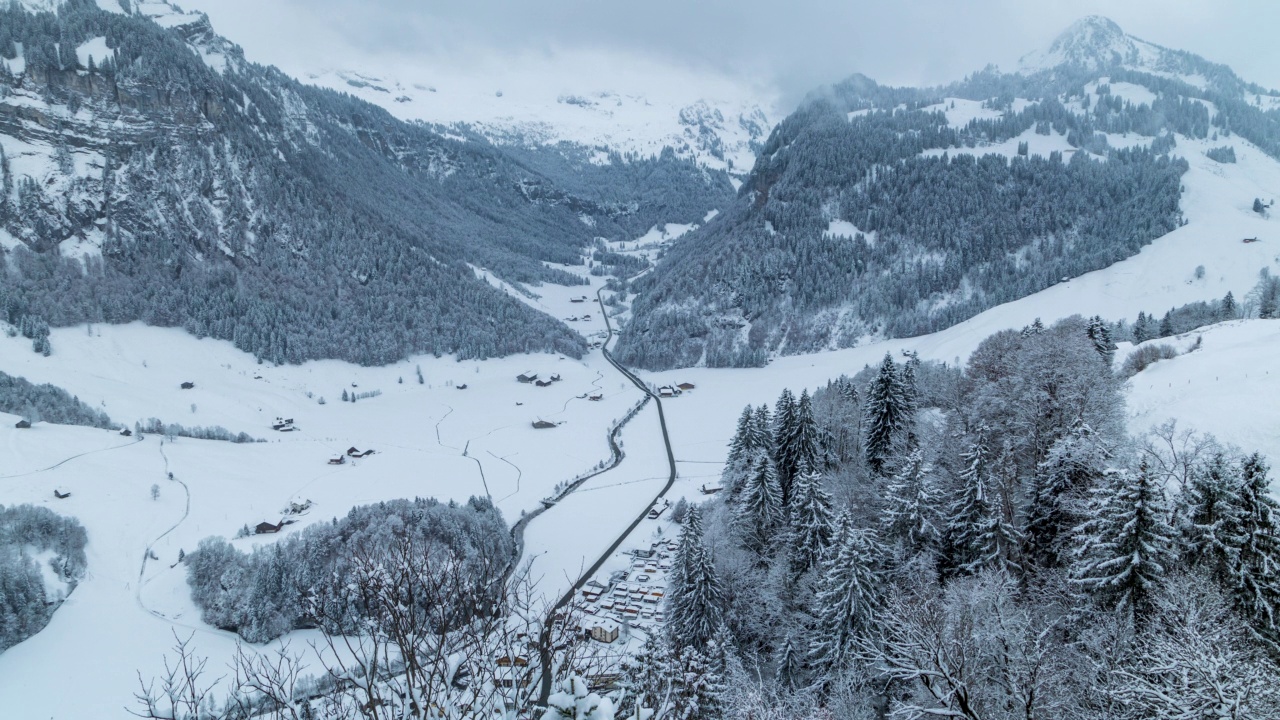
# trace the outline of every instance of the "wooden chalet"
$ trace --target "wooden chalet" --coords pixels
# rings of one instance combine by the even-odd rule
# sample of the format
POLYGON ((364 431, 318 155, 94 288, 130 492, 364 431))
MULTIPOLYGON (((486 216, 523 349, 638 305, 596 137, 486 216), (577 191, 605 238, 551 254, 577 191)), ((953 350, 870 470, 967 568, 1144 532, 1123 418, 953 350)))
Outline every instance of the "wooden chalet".
POLYGON ((602 393, 596 393, 588 396, 588 400, 593 401, 599 401, 603 399, 602 393))
POLYGON ((586 302, 587 297, 575 297, 570 299, 570 303, 582 303, 586 302))
POLYGON ((23 419, 14 424, 16 429, 30 429, 32 425, 30 421, 23 419))
POLYGON ((526 384, 535 382, 538 378, 538 374, 530 372, 526 372, 517 376, 517 381, 526 384))
POLYGON ((374 454, 375 450, 371 449, 363 451, 359 451, 356 447, 352 446, 346 451, 346 455, 355 458, 362 458, 374 454))
POLYGON ((608 619, 600 618, 598 619, 593 619, 588 629, 588 635, 594 640, 604 643, 611 643, 618 639, 620 627, 618 623, 608 619))
POLYGON ((532 423, 532 427, 536 429, 548 429, 555 428, 557 424, 543 420, 537 420, 532 423))
POLYGON ((696 386, 691 383, 685 382, 677 385, 676 388, 683 392, 694 390, 696 386))
POLYGON ((346 455, 340 455, 335 457, 328 460, 328 465, 341 465, 345 464, 346 460, 346 455))
POLYGON ((119 434, 124 437, 131 437, 133 434, 133 432, 127 428, 123 428, 119 434))
POLYGON ((285 523, 282 521, 276 524, 269 523, 264 521, 255 526, 254 534, 267 534, 278 533, 283 527, 285 523))
POLYGON ((464 383, 465 384, 460 384, 454 387, 459 390, 464 390, 468 388, 468 385, 464 383))
POLYGON ((658 388, 658 395, 663 398, 672 398, 676 396, 677 390, 670 386, 663 386, 658 388))
POLYGON ((1259 242, 1260 240, 1257 236, 1252 238, 1244 238, 1243 243, 1247 244, 1259 242))
POLYGON ((180 387, 184 390, 192 389, 196 386, 193 382, 187 381, 181 383, 180 387))
POLYGON ((60 499, 65 499, 71 496, 71 492, 62 492, 55 488, 54 493, 55 498, 60 499))

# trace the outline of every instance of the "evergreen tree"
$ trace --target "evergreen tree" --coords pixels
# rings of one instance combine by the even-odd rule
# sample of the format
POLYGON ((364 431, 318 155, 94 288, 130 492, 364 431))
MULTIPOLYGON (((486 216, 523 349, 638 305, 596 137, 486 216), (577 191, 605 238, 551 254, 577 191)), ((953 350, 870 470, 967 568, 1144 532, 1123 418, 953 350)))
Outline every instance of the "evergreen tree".
POLYGON ((868 387, 864 408, 864 456, 871 469, 877 473, 883 473, 896 445, 910 421, 907 402, 899 373, 890 354, 886 353, 877 374, 868 387))
POLYGON ((764 450, 773 455, 773 420, 767 403, 763 403, 756 409, 752 429, 752 438, 751 445, 758 449, 764 450))
POLYGON ((1103 360, 1108 368, 1112 367, 1115 349, 1109 326, 1100 316, 1095 315, 1088 321, 1087 333, 1095 349, 1103 360))
POLYGON ((749 404, 744 409, 739 419, 735 433, 730 443, 729 450, 726 461, 730 466, 743 464, 751 461, 755 456, 755 452, 758 448, 752 447, 753 439, 754 409, 749 404))
POLYGON ((1235 539, 1241 535, 1240 514, 1241 491, 1237 469, 1232 467, 1223 452, 1217 452, 1195 471, 1181 492, 1182 511, 1179 518, 1183 540, 1185 561, 1204 569, 1214 579, 1229 586, 1233 569, 1238 563, 1238 554, 1235 539))
POLYGON ((1159 336, 1163 338, 1172 336, 1174 332, 1172 321, 1172 309, 1163 316, 1159 326, 1159 336))
MULTIPOLYGON (((686 645, 680 648, 676 671, 671 681, 670 710, 661 716, 673 720, 720 720, 726 711, 724 699, 726 689, 724 676, 715 669, 708 654, 715 649, 709 646, 706 654, 698 646, 686 645)), ((712 640, 709 645, 716 644, 712 640)))
POLYGON ((805 468, 816 469, 822 467, 822 450, 819 439, 819 432, 813 415, 812 402, 806 389, 795 404, 787 425, 779 425, 780 432, 775 449, 775 456, 784 505, 789 505, 793 500, 794 491, 793 486, 799 473, 805 468))
POLYGON ((734 516, 734 526, 745 547, 762 556, 766 553, 771 544, 774 534, 784 521, 784 509, 782 504, 781 493, 772 458, 762 450, 757 453, 756 458, 745 478, 734 516))
POLYGON ((1133 333, 1134 343, 1137 344, 1144 342, 1152 337, 1150 326, 1150 322, 1146 313, 1140 311, 1133 327, 1133 333))
POLYGON ((966 570, 990 553, 988 548, 982 547, 983 531, 988 525, 993 513, 986 486, 989 469, 988 449, 986 445, 986 427, 980 427, 969 447, 962 456, 963 467, 957 479, 959 485, 956 497, 947 510, 946 526, 947 564, 957 570, 966 570))
POLYGON ((789 509, 790 530, 789 535, 789 556, 792 572, 797 576, 817 565, 831 543, 833 531, 834 515, 831 498, 823 486, 822 475, 806 468, 801 470, 795 481, 793 501, 789 509))
POLYGON ((782 489, 783 504, 789 503, 790 484, 792 478, 786 475, 787 461, 783 454, 789 436, 795 432, 796 416, 796 402, 794 396, 789 389, 783 389, 775 405, 771 423, 771 446, 776 467, 779 474, 779 482, 782 489))
POLYGON ((1083 520, 1079 511, 1090 488, 1094 487, 1104 474, 1110 454, 1102 441, 1086 423, 1078 419, 1067 434, 1055 441, 1045 461, 1039 466, 1028 512, 1027 537, 1029 555, 1044 567, 1062 567, 1069 563, 1069 548, 1072 542, 1072 532, 1083 520))
POLYGON ((937 546, 940 540, 940 533, 936 514, 939 498, 933 485, 932 466, 927 463, 920 448, 914 448, 907 457, 887 488, 887 501, 884 516, 884 536, 899 541, 908 552, 914 553, 937 546))
POLYGON ((1238 511, 1239 532, 1227 540, 1235 547, 1235 562, 1233 584, 1236 601, 1255 632, 1270 645, 1273 652, 1280 653, 1280 525, 1280 505, 1271 495, 1267 464, 1260 454, 1255 453, 1244 461, 1241 467, 1242 481, 1240 485, 1238 511))
POLYGON ((802 655, 792 632, 788 632, 781 647, 778 652, 777 667, 775 674, 775 682, 785 690, 794 690, 800 682, 803 671, 802 662, 802 655))
POLYGON ((1169 513, 1164 493, 1158 483, 1154 472, 1144 460, 1137 472, 1120 471, 1109 473, 1091 494, 1087 520, 1077 530, 1079 540, 1071 572, 1073 582, 1093 596, 1103 607, 1116 609, 1131 616, 1136 626, 1143 627, 1149 618, 1155 595, 1173 560, 1174 532, 1169 523, 1169 513))
POLYGON ((724 595, 710 552, 699 537, 696 546, 690 549, 688 556, 689 563, 681 579, 682 585, 678 592, 673 592, 670 602, 667 624, 674 644, 680 647, 704 647, 723 621, 724 595))
POLYGON ((1238 315, 1238 307, 1232 292, 1228 291, 1221 302, 1221 313, 1223 319, 1235 319, 1238 315))
POLYGON ((865 636, 872 627, 879 602, 877 592, 879 582, 873 568, 880 553, 871 532, 855 529, 849 514, 843 513, 839 521, 839 534, 833 549, 823 559, 811 613, 817 619, 810 638, 807 662, 818 674, 826 676, 845 668, 855 651, 858 640, 865 636))

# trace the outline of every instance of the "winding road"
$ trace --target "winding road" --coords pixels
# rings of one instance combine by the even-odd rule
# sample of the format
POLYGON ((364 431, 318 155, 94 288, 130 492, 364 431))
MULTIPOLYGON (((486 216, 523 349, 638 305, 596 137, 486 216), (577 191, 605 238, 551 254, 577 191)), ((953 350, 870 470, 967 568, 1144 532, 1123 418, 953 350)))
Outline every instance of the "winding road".
MULTIPOLYGON (((618 536, 604 552, 577 580, 552 608, 550 615, 556 614, 568 605, 589 579, 595 575, 604 564, 647 516, 651 507, 670 490, 677 476, 677 469, 661 399, 631 371, 615 359, 609 350, 609 344, 616 337, 602 297, 603 288, 598 288, 597 299, 609 334, 602 347, 603 357, 619 372, 647 396, 646 402, 651 399, 656 404, 669 466, 669 474, 666 483, 651 502, 645 505, 638 515, 618 536)), ((543 628, 538 642, 541 668, 541 683, 539 705, 545 707, 553 689, 553 654, 551 646, 551 626, 547 624, 543 628)), ((614 459, 610 466, 579 481, 570 492, 587 479, 617 467, 624 456, 616 443, 616 436, 625 422, 619 424, 608 436, 614 459)), ((540 512, 523 518, 513 529, 513 534, 519 527, 518 552, 523 553, 522 529, 540 512)))

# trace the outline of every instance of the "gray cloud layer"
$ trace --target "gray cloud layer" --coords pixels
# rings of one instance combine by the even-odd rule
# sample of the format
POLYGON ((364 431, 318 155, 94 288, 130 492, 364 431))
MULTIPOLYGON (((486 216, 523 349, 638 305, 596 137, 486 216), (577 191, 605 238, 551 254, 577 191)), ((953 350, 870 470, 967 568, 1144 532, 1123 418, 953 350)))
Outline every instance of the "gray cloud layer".
POLYGON ((188 4, 210 13, 218 31, 244 46, 251 58, 293 69, 340 66, 347 53, 387 57, 425 56, 455 62, 510 53, 553 52, 561 48, 613 48, 775 80, 792 97, 855 72, 892 84, 932 84, 959 78, 991 62, 1012 70, 1021 54, 1046 46, 1071 22, 1087 14, 1109 15, 1130 33, 1159 44, 1192 51, 1231 66, 1245 79, 1280 88, 1280 3, 1263 0, 910 0, 899 1, 831 0, 481 0, 434 2, 420 0, 188 0, 188 4))

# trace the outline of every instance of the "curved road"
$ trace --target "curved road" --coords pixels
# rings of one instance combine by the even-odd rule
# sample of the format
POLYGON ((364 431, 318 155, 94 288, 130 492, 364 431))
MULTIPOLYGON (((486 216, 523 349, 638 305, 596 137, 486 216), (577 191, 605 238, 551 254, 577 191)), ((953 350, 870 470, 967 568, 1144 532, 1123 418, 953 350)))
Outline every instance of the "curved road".
MULTIPOLYGON (((651 503, 645 505, 642 511, 621 533, 592 566, 587 569, 553 607, 551 615, 557 613, 567 606, 590 578, 595 574, 646 517, 651 507, 670 490, 677 476, 676 464, 663 409, 661 399, 630 370, 613 358, 609 350, 609 344, 616 336, 602 298, 603 287, 597 290, 597 299, 609 334, 602 347, 603 357, 619 372, 656 403, 669 465, 669 475, 667 481, 651 503)), ((543 629, 539 639, 541 674, 541 685, 539 705, 545 707, 552 691, 552 669, 551 628, 548 624, 543 629)), ((614 433, 610 433, 610 441, 613 446, 614 433)), ((615 467, 621 460, 621 456, 610 468, 615 467)))

